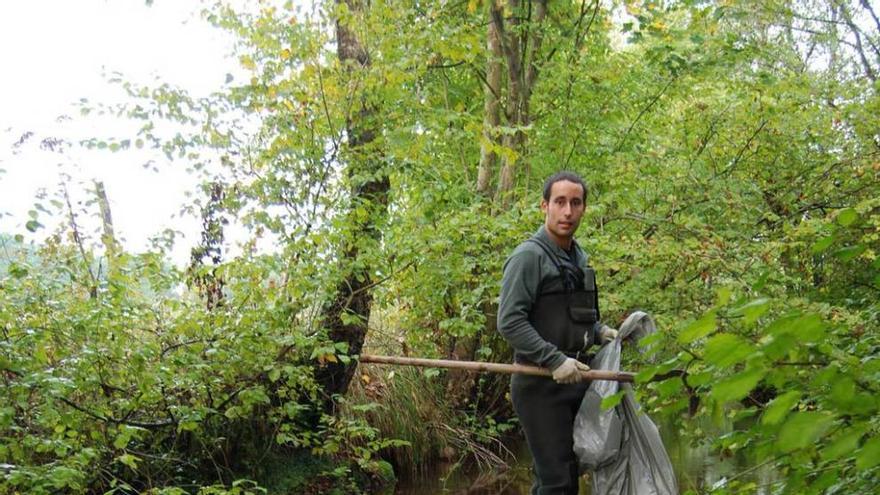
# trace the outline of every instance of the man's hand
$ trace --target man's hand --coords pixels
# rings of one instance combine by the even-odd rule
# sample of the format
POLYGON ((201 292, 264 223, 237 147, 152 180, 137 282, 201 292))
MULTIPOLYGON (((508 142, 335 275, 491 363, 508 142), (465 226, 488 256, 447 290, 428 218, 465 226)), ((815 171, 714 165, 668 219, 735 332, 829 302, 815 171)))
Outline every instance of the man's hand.
POLYGON ((603 325, 599 333, 599 339, 601 344, 606 344, 616 339, 618 335, 618 331, 606 325, 603 325))
POLYGON ((564 384, 570 384, 577 383, 583 380, 581 373, 583 371, 589 371, 590 367, 583 363, 572 358, 566 358, 566 360, 552 372, 552 377, 557 383, 564 384))

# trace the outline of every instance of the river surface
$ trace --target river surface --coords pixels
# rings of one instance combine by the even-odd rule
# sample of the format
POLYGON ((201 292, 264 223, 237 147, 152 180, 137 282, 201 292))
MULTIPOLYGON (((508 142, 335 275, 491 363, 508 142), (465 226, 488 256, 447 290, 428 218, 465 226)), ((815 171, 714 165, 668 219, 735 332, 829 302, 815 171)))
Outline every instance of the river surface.
MULTIPOLYGON (((530 456, 524 442, 514 448, 515 460, 510 462, 510 467, 504 470, 488 471, 461 468, 451 464, 437 466, 435 470, 412 478, 402 477, 392 493, 399 495, 472 495, 483 494, 528 495, 531 484, 530 456)), ((675 429, 670 426, 659 425, 663 440, 673 466, 681 493, 691 490, 702 493, 715 485, 734 478, 743 481, 753 481, 759 486, 758 495, 769 494, 773 483, 779 476, 769 468, 754 467, 748 460, 742 459, 719 460, 711 454, 708 447, 693 447, 683 440, 675 429)), ((591 495, 588 477, 582 477, 580 494, 591 495)))

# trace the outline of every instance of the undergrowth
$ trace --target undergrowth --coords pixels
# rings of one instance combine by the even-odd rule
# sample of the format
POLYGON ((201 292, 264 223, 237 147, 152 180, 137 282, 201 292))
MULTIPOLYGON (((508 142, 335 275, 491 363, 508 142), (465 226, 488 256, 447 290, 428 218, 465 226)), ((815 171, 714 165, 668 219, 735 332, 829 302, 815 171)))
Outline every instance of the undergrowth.
POLYGON ((455 408, 448 399, 444 375, 436 370, 401 367, 392 369, 360 364, 342 412, 343 417, 349 416, 356 404, 376 404, 365 413, 366 422, 378 430, 380 437, 402 441, 379 452, 395 467, 396 472, 410 476, 424 475, 440 464, 445 464, 453 469, 474 466, 481 471, 504 470, 515 458, 503 441, 515 425, 509 421, 498 421, 490 417, 480 416, 473 411, 455 408))

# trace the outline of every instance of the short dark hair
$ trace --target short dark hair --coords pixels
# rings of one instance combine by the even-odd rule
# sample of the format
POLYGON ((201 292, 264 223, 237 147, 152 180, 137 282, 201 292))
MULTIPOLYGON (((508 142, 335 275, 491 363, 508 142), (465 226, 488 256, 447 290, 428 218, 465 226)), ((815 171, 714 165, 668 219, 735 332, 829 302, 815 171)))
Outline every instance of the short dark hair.
POLYGON ((567 181, 581 185, 583 192, 583 196, 582 200, 586 203, 587 187, 583 179, 576 173, 569 171, 559 171, 546 179, 543 189, 543 199, 546 201, 550 201, 552 187, 556 182, 567 181))

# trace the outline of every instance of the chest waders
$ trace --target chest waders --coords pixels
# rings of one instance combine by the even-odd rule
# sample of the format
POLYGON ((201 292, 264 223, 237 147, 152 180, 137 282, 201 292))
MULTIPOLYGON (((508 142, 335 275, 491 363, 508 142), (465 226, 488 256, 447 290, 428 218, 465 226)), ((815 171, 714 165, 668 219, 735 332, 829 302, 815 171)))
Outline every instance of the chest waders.
POLYGON ((568 356, 577 358, 586 348, 594 344, 594 326, 600 319, 595 271, 590 267, 582 269, 569 260, 562 261, 545 242, 532 238, 527 241, 538 245, 545 253, 557 269, 559 275, 540 285, 537 297, 528 316, 528 320, 544 340, 551 343, 568 356))
MULTIPOLYGON (((514 375, 511 381, 511 398, 532 455, 535 478, 531 491, 533 495, 572 495, 578 493, 578 463, 573 451, 573 429, 574 419, 588 385, 587 383, 559 384, 545 377, 514 375)), ((551 343, 568 356, 578 358, 587 346, 593 344, 595 323, 599 321, 598 297, 594 269, 583 270, 569 260, 562 261, 548 245, 532 237, 527 241, 537 243, 557 268, 558 276, 542 283, 537 292, 537 297, 528 316, 529 321, 544 340, 551 343)))

